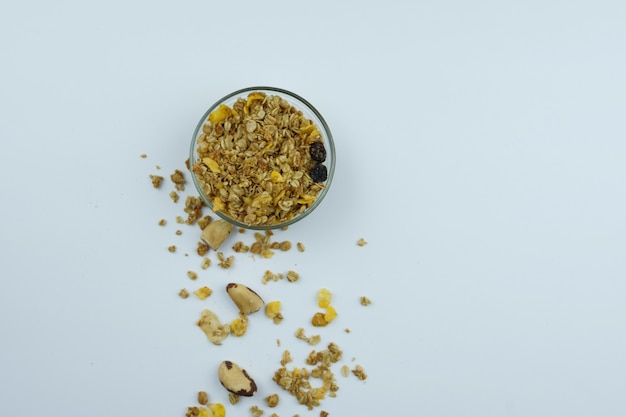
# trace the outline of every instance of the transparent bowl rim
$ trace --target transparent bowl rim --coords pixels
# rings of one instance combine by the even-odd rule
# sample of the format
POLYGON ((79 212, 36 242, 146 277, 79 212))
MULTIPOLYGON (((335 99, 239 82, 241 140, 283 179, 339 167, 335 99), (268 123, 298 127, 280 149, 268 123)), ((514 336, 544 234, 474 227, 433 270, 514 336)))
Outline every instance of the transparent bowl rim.
POLYGON ((232 98, 256 91, 276 93, 286 96, 296 101, 295 106, 302 105, 317 118, 323 130, 324 142, 330 156, 328 166, 328 175, 324 186, 311 206, 304 212, 295 216, 291 219, 287 221, 271 225, 250 225, 236 220, 221 212, 214 212, 216 215, 237 227, 252 230, 270 230, 284 228, 293 224, 301 220, 307 216, 317 208, 327 194, 333 179, 336 161, 336 157, 334 141, 330 128, 323 117, 316 108, 305 99, 298 95, 290 91, 280 88, 268 86, 255 86, 239 89, 229 94, 216 101, 204 114, 198 123, 193 134, 189 152, 189 162, 190 172, 195 188, 206 205, 212 210, 212 204, 206 196, 196 176, 193 171, 192 167, 197 159, 195 152, 197 139, 202 128, 211 113, 222 103, 226 102, 232 98))

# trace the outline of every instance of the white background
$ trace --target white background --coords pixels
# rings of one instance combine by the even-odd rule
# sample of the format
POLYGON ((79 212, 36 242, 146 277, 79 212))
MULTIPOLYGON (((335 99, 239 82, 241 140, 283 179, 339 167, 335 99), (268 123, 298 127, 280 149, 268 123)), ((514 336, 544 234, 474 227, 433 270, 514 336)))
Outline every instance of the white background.
MULTIPOLYGON (((322 403, 331 416, 626 416, 626 3, 619 1, 324 1, 55 1, 4 2, 0 7, 0 247, 0 416, 39 414, 54 416, 182 416, 201 388, 207 390, 212 401, 228 401, 214 374, 219 360, 232 359, 248 369, 260 386, 256 396, 228 409, 228 416, 244 416, 268 394, 282 391, 270 380, 283 348, 291 349, 297 366, 310 348, 291 336, 297 327, 304 326, 315 311, 315 292, 323 286, 333 290, 338 319, 320 332, 324 343, 335 341, 344 349, 344 364, 362 364, 369 376, 365 382, 339 376, 339 395, 322 403), (305 243, 307 251, 279 253, 270 260, 240 256, 227 272, 214 265, 202 272, 195 250, 199 229, 174 223, 183 208, 169 200, 170 182, 153 190, 148 175, 182 170, 195 124, 212 103, 233 90, 254 85, 280 86, 306 98, 324 115, 336 138, 337 158, 335 178, 326 200, 310 217, 276 237, 305 243), (227 320, 237 315, 222 289, 230 281, 247 283, 267 300, 282 299, 286 320, 277 327, 260 314, 251 317, 248 335, 213 347, 194 324, 203 308, 212 308, 227 320), (259 283, 264 270, 300 272, 300 282, 259 283), (177 291, 205 285, 215 289, 209 300, 179 299, 177 291), (186 270, 199 271, 198 282, 188 280, 186 270), (360 295, 373 299, 370 307, 359 306, 360 295), (363 248, 355 244, 361 236, 370 243, 363 248), (174 255, 165 249, 173 243, 180 248, 174 255)), ((278 415, 317 416, 283 394, 278 415)), ((239 237, 250 243, 252 232, 239 237)))

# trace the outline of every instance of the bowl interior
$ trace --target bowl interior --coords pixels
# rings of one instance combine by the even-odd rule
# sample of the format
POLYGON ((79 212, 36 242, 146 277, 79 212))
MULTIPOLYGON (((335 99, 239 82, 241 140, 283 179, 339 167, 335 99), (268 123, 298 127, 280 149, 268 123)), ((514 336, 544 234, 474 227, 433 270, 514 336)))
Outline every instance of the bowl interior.
MULTIPOLYGON (((269 96, 273 95, 281 97, 294 107, 302 112, 304 117, 311 120, 318 128, 322 140, 326 149, 326 159, 324 163, 327 169, 327 177, 322 188, 316 198, 304 212, 297 214, 290 219, 279 223, 255 225, 248 224, 231 217, 222 211, 214 212, 221 218, 228 221, 237 227, 256 230, 267 230, 287 227, 309 215, 322 201, 330 188, 335 168, 335 150, 333 138, 330 129, 321 114, 307 101, 301 97, 289 91, 273 87, 249 87, 234 92, 220 99, 207 110, 198 123, 192 137, 189 158, 190 167, 200 159, 197 152, 198 144, 198 139, 203 133, 203 127, 208 120, 210 114, 214 112, 222 104, 232 107, 239 98, 245 98, 252 92, 262 92, 269 96)), ((192 179, 197 190, 206 205, 212 210, 214 205, 205 194, 201 183, 196 174, 191 170, 192 179)))

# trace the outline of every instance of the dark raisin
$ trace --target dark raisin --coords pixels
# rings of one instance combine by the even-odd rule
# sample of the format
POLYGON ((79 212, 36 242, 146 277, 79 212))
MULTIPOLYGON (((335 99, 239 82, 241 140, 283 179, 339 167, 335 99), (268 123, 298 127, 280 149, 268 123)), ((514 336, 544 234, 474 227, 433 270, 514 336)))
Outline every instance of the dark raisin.
POLYGON ((311 178, 316 182, 321 182, 326 181, 327 177, 327 170, 326 166, 320 163, 318 163, 311 169, 310 174, 311 178))
POLYGON ((310 155, 313 160, 320 162, 324 162, 326 158, 326 151, 323 143, 321 142, 313 142, 310 146, 310 155))

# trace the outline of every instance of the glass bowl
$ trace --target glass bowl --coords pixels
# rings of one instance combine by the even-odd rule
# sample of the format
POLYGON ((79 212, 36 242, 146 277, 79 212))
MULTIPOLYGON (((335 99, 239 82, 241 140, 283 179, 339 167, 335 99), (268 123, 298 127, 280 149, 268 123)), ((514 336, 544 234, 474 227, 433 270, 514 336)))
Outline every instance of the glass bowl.
POLYGON ((194 131, 190 147, 189 166, 194 184, 204 203, 220 217, 238 227, 257 230, 266 230, 284 228, 305 218, 319 206, 330 188, 335 168, 335 149, 332 134, 322 115, 308 101, 293 93, 276 87, 249 87, 231 93, 216 102, 205 112, 194 131))

